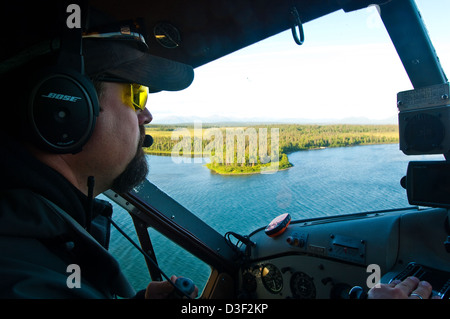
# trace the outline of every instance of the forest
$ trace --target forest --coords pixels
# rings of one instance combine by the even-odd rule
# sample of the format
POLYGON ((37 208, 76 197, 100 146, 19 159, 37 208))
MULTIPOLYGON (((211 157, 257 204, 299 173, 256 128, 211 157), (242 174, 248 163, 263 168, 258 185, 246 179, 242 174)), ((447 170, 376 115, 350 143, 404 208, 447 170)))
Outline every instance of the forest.
POLYGON ((146 125, 146 132, 154 137, 154 142, 152 146, 144 149, 147 154, 190 157, 210 157, 210 163, 206 166, 213 171, 220 174, 248 174, 275 171, 289 168, 293 164, 289 162, 288 155, 293 152, 332 147, 344 147, 360 145, 398 143, 398 125, 348 125, 344 124, 328 125, 272 124, 234 124, 208 125, 204 124, 186 125, 146 125))

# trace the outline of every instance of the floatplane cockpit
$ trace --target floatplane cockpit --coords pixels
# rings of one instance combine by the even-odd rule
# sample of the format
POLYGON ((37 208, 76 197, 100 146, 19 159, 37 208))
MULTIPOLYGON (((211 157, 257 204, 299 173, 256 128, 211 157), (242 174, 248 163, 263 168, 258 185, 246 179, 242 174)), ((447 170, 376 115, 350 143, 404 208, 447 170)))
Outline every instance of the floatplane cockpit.
MULTIPOLYGON (((130 212, 137 227, 138 237, 145 250, 152 251, 147 229, 152 227, 212 267, 200 298, 359 298, 378 281, 384 283, 414 275, 429 280, 435 294, 448 299, 450 295, 450 248, 449 193, 450 167, 447 161, 450 149, 449 86, 416 4, 408 0, 377 1, 378 11, 414 89, 398 92, 397 101, 401 152, 408 155, 429 154, 444 154, 441 161, 411 161, 401 183, 412 207, 291 221, 290 214, 276 213, 272 222, 242 234, 233 233, 232 228, 224 237, 148 181, 129 194, 119 195, 111 192, 106 195, 130 212)), ((167 21, 163 39, 178 42, 182 34, 183 45, 171 50, 157 43, 158 37, 151 39, 156 43, 149 48, 156 54, 176 59, 198 67, 246 46, 291 28, 294 41, 301 46, 304 36, 303 24, 340 9, 346 12, 365 8, 375 1, 219 1, 143 3, 141 12, 148 12, 147 21, 167 21)), ((159 272, 149 263, 149 272, 158 278, 159 272)), ((120 19, 129 13, 112 12, 120 19)), ((154 23, 149 26, 154 31, 154 23)))
MULTIPOLYGON (((397 181, 411 207, 298 219, 283 211, 280 205, 266 208, 272 215, 265 225, 255 224, 244 233, 229 229, 221 233, 153 183, 150 178, 129 193, 105 192, 104 196, 119 208, 129 213, 139 245, 147 269, 139 269, 153 280, 161 280, 165 265, 163 261, 164 247, 160 253, 155 249, 158 239, 163 237, 208 266, 197 268, 203 273, 204 283, 194 283, 201 288, 199 299, 338 299, 363 298, 374 285, 415 276, 427 281, 433 286, 433 294, 443 299, 450 299, 450 163, 450 92, 448 82, 426 29, 417 5, 413 0, 367 1, 346 0, 234 1, 221 0, 177 1, 113 1, 91 0, 90 6, 120 22, 133 18, 142 18, 149 50, 152 54, 184 63, 199 68, 234 52, 282 32, 292 30, 292 41, 301 46, 308 41, 307 24, 336 11, 348 13, 374 5, 377 10, 413 87, 411 90, 398 90, 397 97, 393 96, 393 106, 398 109, 399 151, 407 155, 440 155, 442 159, 433 161, 411 161, 403 179, 397 181), (163 236, 152 235, 155 231, 163 236)), ((251 207, 243 207, 239 218, 246 219, 245 210, 251 207)), ((346 83, 327 83, 335 87, 346 83)), ((124 257, 123 263, 129 263, 129 257, 124 257)), ((186 258, 186 269, 192 263, 186 258)), ((194 185, 183 185, 188 189, 194 185)))

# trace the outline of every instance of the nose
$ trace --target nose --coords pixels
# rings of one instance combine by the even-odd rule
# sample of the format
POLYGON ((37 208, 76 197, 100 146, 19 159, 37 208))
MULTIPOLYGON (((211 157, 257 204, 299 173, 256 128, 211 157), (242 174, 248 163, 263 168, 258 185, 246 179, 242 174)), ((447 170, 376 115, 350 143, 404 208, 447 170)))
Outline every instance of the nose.
POLYGON ((139 125, 143 125, 148 124, 153 120, 152 114, 150 112, 146 107, 143 111, 138 112, 138 117, 139 125))

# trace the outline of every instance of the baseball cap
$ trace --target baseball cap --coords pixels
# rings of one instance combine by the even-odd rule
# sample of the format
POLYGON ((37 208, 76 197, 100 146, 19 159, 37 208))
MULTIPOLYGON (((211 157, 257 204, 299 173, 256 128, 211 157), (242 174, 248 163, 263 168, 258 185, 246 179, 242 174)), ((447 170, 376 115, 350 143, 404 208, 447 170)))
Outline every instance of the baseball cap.
POLYGON ((185 89, 192 83, 194 76, 193 68, 189 65, 174 61, 150 54, 131 41, 96 39, 87 38, 83 40, 83 52, 85 64, 85 72, 89 77, 102 79, 102 76, 122 79, 131 83, 137 83, 148 87, 153 92, 164 90, 167 91, 177 91, 185 89))
MULTIPOLYGON (((135 28, 132 22, 127 21, 107 25, 103 28, 99 27, 95 31, 91 30, 83 33, 82 40, 82 48, 84 60, 84 73, 91 78, 99 80, 106 79, 140 84, 149 87, 149 92, 168 91, 177 91, 185 89, 192 83, 194 76, 194 69, 189 65, 150 54, 145 39, 140 30, 135 28)), ((21 65, 31 61, 36 57, 43 56, 52 52, 54 45, 53 41, 43 41, 26 49, 1 62, 0 73, 6 73, 21 65)))

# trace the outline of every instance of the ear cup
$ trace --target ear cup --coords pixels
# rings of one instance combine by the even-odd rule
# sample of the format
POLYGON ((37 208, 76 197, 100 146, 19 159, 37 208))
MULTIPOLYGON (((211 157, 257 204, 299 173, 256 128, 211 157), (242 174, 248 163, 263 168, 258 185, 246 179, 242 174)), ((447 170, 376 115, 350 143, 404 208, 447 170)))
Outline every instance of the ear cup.
POLYGON ((62 69, 54 68, 40 75, 33 88, 29 99, 27 116, 32 135, 35 141, 42 147, 49 151, 56 153, 76 153, 80 151, 92 134, 99 111, 99 104, 97 95, 93 83, 87 78, 80 73, 67 69, 62 69))

